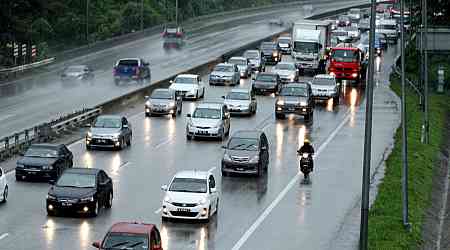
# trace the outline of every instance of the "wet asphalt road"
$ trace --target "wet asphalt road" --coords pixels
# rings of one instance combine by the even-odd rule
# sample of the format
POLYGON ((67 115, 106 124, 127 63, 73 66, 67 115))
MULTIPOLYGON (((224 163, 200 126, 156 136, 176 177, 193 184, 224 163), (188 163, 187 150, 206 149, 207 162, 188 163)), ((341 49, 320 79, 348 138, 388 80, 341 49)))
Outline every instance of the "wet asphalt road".
MULTIPOLYGON (((353 206, 360 193, 364 114, 364 90, 354 86, 345 86, 341 98, 341 104, 335 108, 330 102, 316 105, 313 123, 307 125, 301 117, 292 116, 285 120, 274 120, 274 96, 258 96, 258 111, 254 117, 233 117, 231 123, 231 133, 236 130, 254 128, 264 130, 269 139, 270 149, 270 164, 268 173, 261 178, 247 177, 220 177, 220 162, 223 152, 218 141, 185 141, 185 115, 191 112, 196 103, 187 101, 183 102, 183 115, 176 118, 162 117, 144 118, 143 107, 127 112, 134 129, 132 146, 121 151, 86 151, 82 140, 69 146, 74 155, 76 166, 104 168, 114 181, 114 196, 113 207, 109 210, 103 209, 97 218, 46 217, 45 198, 49 185, 45 183, 14 182, 13 173, 8 176, 10 194, 8 203, 0 206, 0 236, 7 234, 0 242, 0 249, 89 249, 92 242, 102 238, 110 225, 118 221, 141 221, 157 224, 161 232, 164 249, 297 249, 334 249, 333 240, 346 214, 353 206), (207 224, 179 222, 161 223, 160 207, 163 196, 160 186, 167 183, 176 172, 187 169, 210 170, 215 174, 220 195, 219 214, 207 224), (306 136, 310 139, 318 151, 311 183, 303 183, 303 177, 298 175, 296 150, 306 136)), ((391 101, 392 97, 386 87, 386 71, 396 50, 391 48, 381 61, 381 72, 377 74, 374 122, 374 166, 391 139, 393 127, 398 115, 391 101)), ((207 86, 205 101, 219 101, 229 87, 207 86)), ((248 87, 250 82, 242 80, 241 87, 248 87)))
MULTIPOLYGON (((112 68, 117 59, 128 57, 141 57, 149 61, 152 72, 152 82, 156 81, 216 58, 227 51, 278 32, 285 28, 268 25, 268 18, 274 18, 279 16, 261 16, 262 20, 249 23, 244 23, 230 27, 225 26, 204 32, 191 34, 184 49, 180 51, 163 51, 161 38, 157 35, 130 43, 118 46, 112 50, 95 53, 72 60, 69 64, 87 64, 95 70, 96 77, 93 84, 67 84, 61 83, 56 69, 21 80, 4 85, 0 85, 0 121, 2 125, 0 129, 0 138, 50 120, 75 110, 92 107, 98 104, 136 89, 142 87, 134 83, 114 86, 112 76, 112 68)), ((314 4, 312 11, 307 13, 307 15, 350 4, 363 2, 359 0, 336 3, 314 4)), ((285 21, 296 20, 302 17, 304 13, 297 8, 290 11, 280 11, 285 21)))

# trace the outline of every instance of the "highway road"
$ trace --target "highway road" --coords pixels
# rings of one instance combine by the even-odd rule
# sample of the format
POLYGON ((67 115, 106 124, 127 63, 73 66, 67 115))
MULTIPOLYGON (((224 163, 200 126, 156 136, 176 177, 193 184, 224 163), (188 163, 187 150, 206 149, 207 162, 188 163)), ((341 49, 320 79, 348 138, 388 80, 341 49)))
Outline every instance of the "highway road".
MULTIPOLYGON (((341 227, 346 214, 354 207, 361 191, 362 157, 364 114, 364 90, 356 86, 346 85, 341 97, 341 104, 335 107, 329 102, 316 106, 313 124, 306 124, 303 118, 292 116, 285 120, 274 120, 274 96, 258 96, 258 111, 254 117, 232 117, 231 131, 253 128, 263 130, 268 137, 270 146, 270 163, 268 173, 261 177, 220 177, 220 162, 223 152, 219 141, 186 141, 185 130, 186 121, 185 116, 193 110, 197 102, 184 101, 183 115, 176 118, 162 117, 144 118, 143 105, 123 112, 129 117, 134 129, 134 136, 132 146, 121 151, 86 151, 83 139, 68 146, 74 154, 75 166, 103 168, 113 178, 115 194, 112 209, 102 210, 97 218, 47 217, 45 209, 45 197, 50 184, 30 182, 15 182, 13 172, 7 175, 11 190, 8 203, 0 206, 0 249, 89 249, 92 242, 102 238, 110 225, 118 221, 139 221, 156 223, 161 231, 164 249, 300 249, 334 249, 334 240, 341 227), (215 174, 220 195, 219 214, 208 223, 161 222, 160 208, 163 196, 160 186, 167 183, 175 172, 188 169, 210 170, 215 174), (311 140, 316 149, 316 166, 311 183, 306 183, 298 172, 296 150, 305 137, 311 140)), ((386 147, 391 141, 399 115, 395 98, 387 87, 387 77, 392 59, 398 52, 396 48, 390 48, 381 60, 377 59, 380 70, 376 76, 374 115, 373 170, 379 165, 386 147)), ((219 101, 230 87, 207 86, 205 101, 219 101)), ((248 87, 250 82, 242 80, 241 87, 248 87)))
MULTIPOLYGON (((285 28, 268 25, 268 19, 281 16, 285 21, 301 19, 304 13, 298 9, 282 9, 275 15, 253 17, 251 22, 243 22, 237 25, 228 26, 217 21, 218 25, 190 34, 185 48, 180 51, 163 51, 160 35, 156 35, 112 48, 107 50, 94 53, 72 60, 66 64, 85 64, 93 67, 96 72, 96 78, 94 84, 76 84, 72 85, 62 84, 58 75, 59 68, 51 66, 49 72, 34 75, 24 79, 0 85, 0 121, 2 125, 0 129, 0 138, 47 121, 51 118, 56 118, 63 114, 86 107, 92 107, 98 104, 142 87, 134 84, 115 86, 112 79, 112 67, 116 60, 125 57, 142 57, 150 62, 152 73, 152 82, 166 78, 179 72, 214 59, 226 52, 280 31, 285 28)), ((331 3, 316 3, 312 5, 313 9, 306 14, 316 13, 347 5, 347 6, 367 1, 338 1, 331 3)))

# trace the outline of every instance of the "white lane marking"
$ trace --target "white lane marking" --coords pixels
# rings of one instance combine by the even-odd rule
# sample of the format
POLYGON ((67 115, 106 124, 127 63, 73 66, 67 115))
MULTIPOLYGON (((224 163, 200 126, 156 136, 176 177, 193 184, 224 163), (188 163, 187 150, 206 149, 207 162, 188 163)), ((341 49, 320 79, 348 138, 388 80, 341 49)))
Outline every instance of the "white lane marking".
POLYGON ((158 214, 162 211, 162 207, 158 209, 153 213, 158 214))
MULTIPOLYGON (((239 250, 243 245, 260 225, 284 197, 292 188, 299 179, 301 174, 298 172, 285 187, 272 202, 260 215, 256 220, 248 229, 236 243, 231 250, 239 250)), ((321 144, 315 155, 316 158, 326 147, 330 143, 345 124, 349 121, 350 117, 350 113, 348 111, 345 117, 335 130, 334 130, 323 144, 321 144)))
POLYGON ((0 235, 0 240, 2 240, 8 236, 10 234, 6 233, 3 233, 5 234, 0 235))
POLYGON ((171 138, 167 138, 167 139, 159 143, 154 146, 154 149, 157 149, 167 144, 171 141, 171 138))

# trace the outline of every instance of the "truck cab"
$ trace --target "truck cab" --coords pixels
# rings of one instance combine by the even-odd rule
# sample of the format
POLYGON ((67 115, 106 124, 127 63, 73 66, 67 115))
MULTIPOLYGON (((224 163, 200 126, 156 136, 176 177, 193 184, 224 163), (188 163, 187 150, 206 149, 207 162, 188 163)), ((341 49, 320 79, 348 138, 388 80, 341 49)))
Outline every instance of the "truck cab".
POLYGON ((328 74, 332 75, 338 80, 349 80, 359 82, 365 78, 366 63, 363 51, 356 47, 354 47, 350 44, 341 44, 336 47, 332 48, 330 52, 330 56, 328 64, 328 74))

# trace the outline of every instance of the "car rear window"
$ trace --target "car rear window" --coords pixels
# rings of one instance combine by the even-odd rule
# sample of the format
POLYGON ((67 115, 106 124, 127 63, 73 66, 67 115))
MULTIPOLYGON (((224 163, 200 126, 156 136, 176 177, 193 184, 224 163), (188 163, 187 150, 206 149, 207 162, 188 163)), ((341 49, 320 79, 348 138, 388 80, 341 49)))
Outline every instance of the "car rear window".
POLYGON ((103 244, 103 248, 106 249, 128 249, 132 250, 143 249, 148 249, 149 243, 148 236, 144 234, 119 233, 112 232, 114 233, 109 233, 106 237, 103 244))
POLYGON ((120 60, 118 64, 120 66, 137 66, 139 65, 139 61, 137 60, 120 60))
POLYGON ((258 74, 256 78, 257 81, 274 82, 276 81, 277 77, 276 75, 262 74, 258 74))
POLYGON ((333 79, 329 78, 314 78, 312 82, 312 84, 317 85, 324 85, 324 86, 328 85, 332 86, 330 85, 335 85, 335 83, 333 79))

